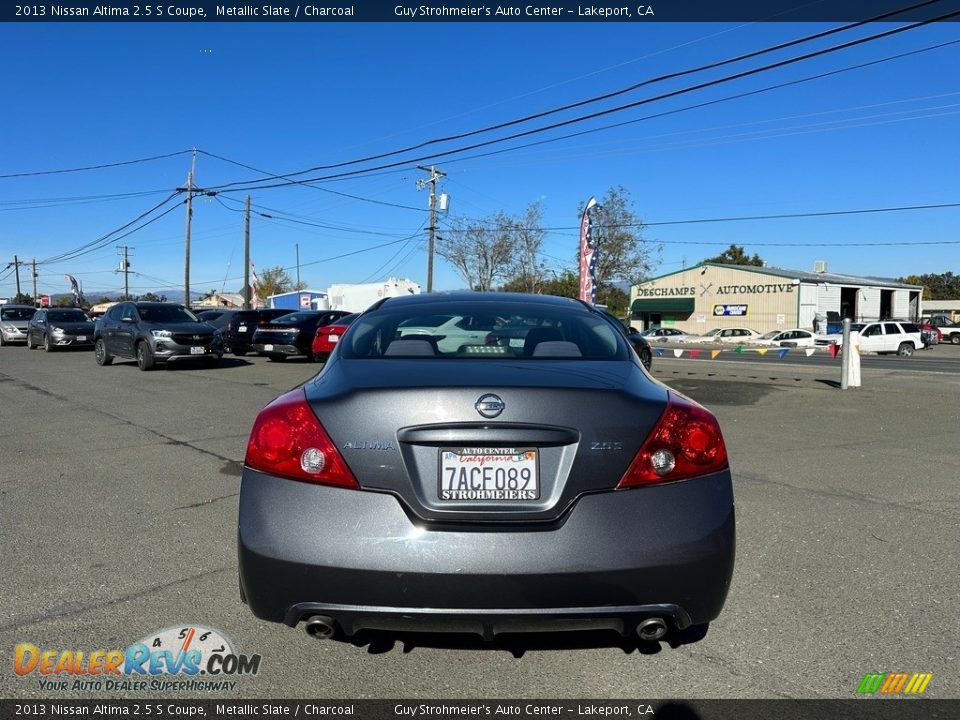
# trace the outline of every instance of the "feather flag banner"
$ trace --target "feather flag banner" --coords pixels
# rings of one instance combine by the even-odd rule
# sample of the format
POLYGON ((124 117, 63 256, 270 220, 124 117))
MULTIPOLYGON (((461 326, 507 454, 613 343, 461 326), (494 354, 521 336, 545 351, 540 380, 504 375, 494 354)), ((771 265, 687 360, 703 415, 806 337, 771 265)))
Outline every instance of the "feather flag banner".
POLYGON ((591 197, 583 212, 580 227, 579 300, 593 304, 596 300, 596 245, 593 233, 591 212, 597 205, 596 199, 591 197))

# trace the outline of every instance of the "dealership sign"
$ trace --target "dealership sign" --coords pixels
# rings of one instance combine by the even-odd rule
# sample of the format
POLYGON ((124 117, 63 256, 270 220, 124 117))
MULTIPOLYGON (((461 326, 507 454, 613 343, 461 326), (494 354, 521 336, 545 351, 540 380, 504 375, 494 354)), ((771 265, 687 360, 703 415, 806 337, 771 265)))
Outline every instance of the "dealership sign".
POLYGON ((747 315, 748 305, 744 304, 719 304, 713 306, 713 316, 735 316, 742 317, 747 315))

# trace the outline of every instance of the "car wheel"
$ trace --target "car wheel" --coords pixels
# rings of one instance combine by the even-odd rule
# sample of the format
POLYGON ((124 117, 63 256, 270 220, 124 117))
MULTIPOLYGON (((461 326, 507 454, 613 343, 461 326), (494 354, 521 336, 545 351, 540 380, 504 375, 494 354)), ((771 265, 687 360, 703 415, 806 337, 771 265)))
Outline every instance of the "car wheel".
POLYGON ((641 361, 646 370, 650 371, 652 364, 652 356, 651 351, 647 348, 645 348, 640 355, 641 361))
POLYGON ((0 347, 3 347, 5 344, 5 339, 3 334, 1 330, 0 333, 0 347))
POLYGON ((136 347, 136 359, 138 368, 142 371, 147 371, 152 369, 154 365, 154 357, 151 349, 146 341, 140 341, 136 347))
POLYGON ((951 344, 958 345, 960 345, 960 334, 954 334, 950 335, 950 340, 951 344))
POLYGON ((36 347, 32 340, 32 336, 28 333, 27 337, 26 342, 27 349, 31 350, 35 348, 36 347))
POLYGON ((103 339, 96 340, 94 349, 95 353, 95 359, 98 365, 103 366, 110 365, 113 359, 107 350, 105 343, 103 339))
POLYGON ((902 357, 909 357, 913 355, 915 349, 913 345, 905 342, 900 345, 898 349, 897 354, 902 357))
POLYGON ((45 334, 43 340, 43 348, 45 352, 53 352, 54 348, 51 343, 49 334, 45 334))

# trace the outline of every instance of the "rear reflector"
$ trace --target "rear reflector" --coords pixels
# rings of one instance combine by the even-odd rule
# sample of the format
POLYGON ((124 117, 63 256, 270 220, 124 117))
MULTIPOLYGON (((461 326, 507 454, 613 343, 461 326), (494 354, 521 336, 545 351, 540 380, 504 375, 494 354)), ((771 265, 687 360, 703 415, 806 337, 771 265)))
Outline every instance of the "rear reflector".
POLYGON ((298 388, 279 397, 262 410, 256 418, 249 440, 245 460, 247 467, 273 475, 296 480, 355 489, 359 489, 358 483, 306 400, 304 389, 298 388))
POLYGON ((728 467, 727 453, 719 425, 712 413, 690 400, 671 392, 667 407, 621 480, 617 489, 635 487, 655 483, 679 481, 720 471, 728 467))

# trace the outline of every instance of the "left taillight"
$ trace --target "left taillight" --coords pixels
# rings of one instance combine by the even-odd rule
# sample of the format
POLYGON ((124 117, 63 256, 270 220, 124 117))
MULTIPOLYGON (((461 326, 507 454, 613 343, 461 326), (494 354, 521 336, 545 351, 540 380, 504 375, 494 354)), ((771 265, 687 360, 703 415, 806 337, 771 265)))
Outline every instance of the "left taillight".
POLYGON ((728 467, 728 459, 725 445, 719 425, 714 415, 704 408, 684 397, 671 392, 666 408, 618 485, 618 489, 689 479, 723 470, 728 467))
POLYGON ((295 480, 354 489, 360 489, 357 481, 308 403, 302 387, 282 395, 263 409, 257 417, 250 435, 244 463, 250 468, 273 475, 295 480))

